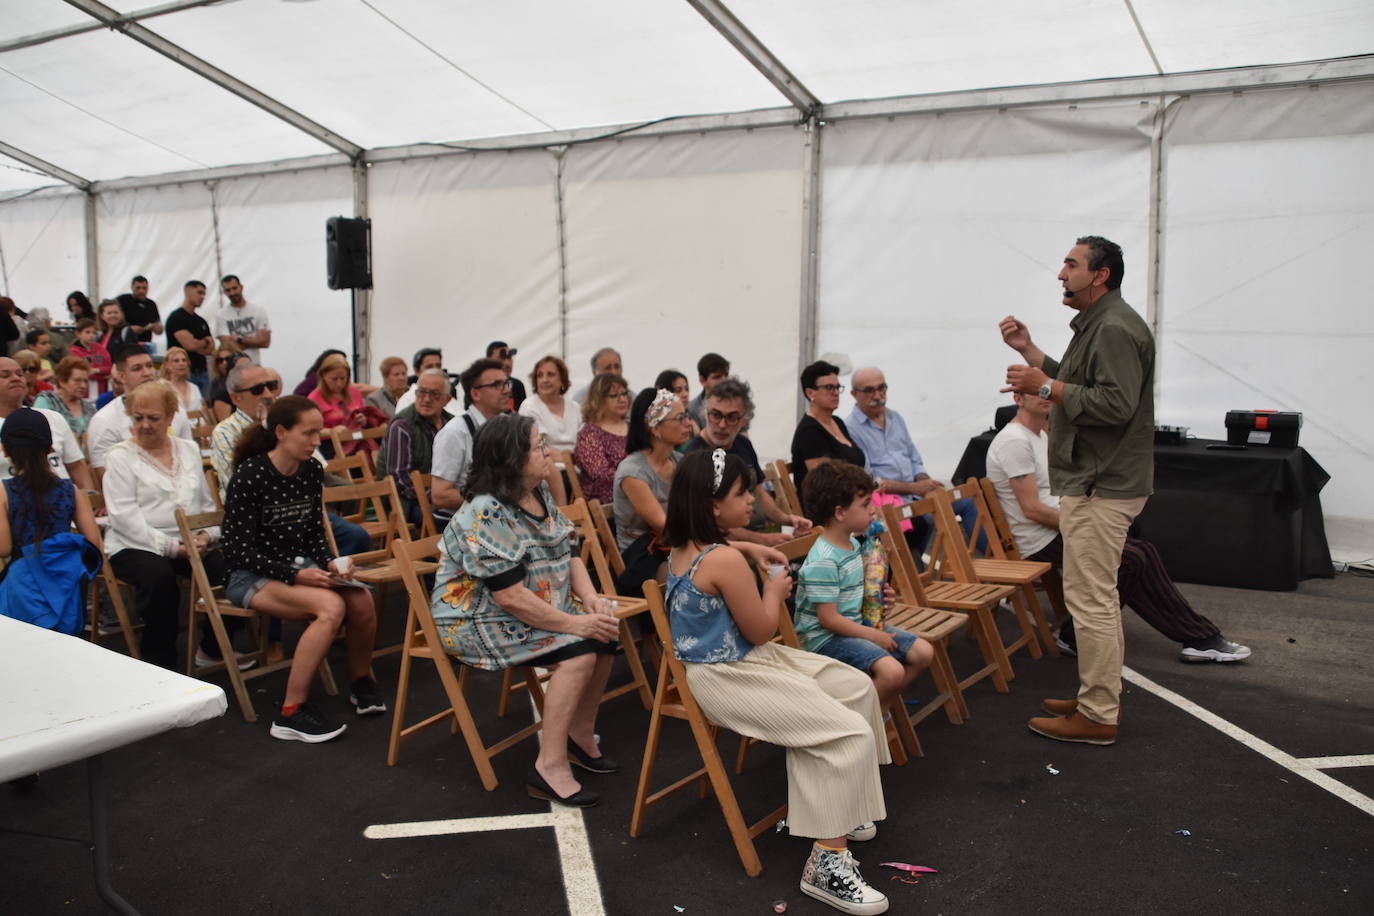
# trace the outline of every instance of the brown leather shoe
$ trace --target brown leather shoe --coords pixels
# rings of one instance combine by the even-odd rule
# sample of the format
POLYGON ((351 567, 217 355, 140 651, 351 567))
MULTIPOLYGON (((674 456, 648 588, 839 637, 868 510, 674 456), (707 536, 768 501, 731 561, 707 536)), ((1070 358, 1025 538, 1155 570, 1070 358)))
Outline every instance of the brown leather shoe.
POLYGON ((1115 742, 1118 730, 1117 725, 1104 725, 1096 723, 1083 716, 1081 712, 1076 711, 1070 716, 1040 717, 1032 718, 1027 722, 1030 730, 1048 738, 1061 741, 1099 745, 1110 745, 1115 742))
POLYGON ((1051 716, 1068 716, 1076 712, 1078 705, 1077 698, 1073 699, 1046 699, 1042 701, 1042 709, 1051 716))

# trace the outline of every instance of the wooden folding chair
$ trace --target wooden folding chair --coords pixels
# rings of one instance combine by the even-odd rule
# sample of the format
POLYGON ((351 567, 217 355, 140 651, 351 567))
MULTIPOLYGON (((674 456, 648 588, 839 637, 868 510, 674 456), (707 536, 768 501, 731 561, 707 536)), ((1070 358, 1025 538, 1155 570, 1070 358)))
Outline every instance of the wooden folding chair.
MULTIPOLYGON (((91 642, 99 642, 101 638, 99 631, 100 585, 104 586, 119 623, 120 632, 123 636, 130 656, 138 660, 140 656, 138 644, 134 637, 134 628, 124 600, 124 591, 133 587, 117 578, 104 546, 103 533, 97 525, 100 536, 96 545, 101 550, 102 566, 97 580, 91 582, 88 623, 91 642)), ((84 501, 88 510, 92 513, 105 508, 105 501, 102 493, 85 491, 78 488, 76 492, 78 499, 84 501)))
MULTIPOLYGON (((1008 559, 1017 560, 1023 559, 1017 545, 1008 519, 1001 504, 994 483, 988 478, 980 478, 979 482, 984 498, 984 504, 989 511, 990 520, 1001 552, 993 555, 1008 559)), ((1065 620, 1069 615, 1064 601, 1062 579, 1059 570, 1052 568, 1049 572, 1042 575, 1036 584, 1037 588, 1045 592, 1058 622, 1065 620)), ((1046 648, 1053 652, 1058 651, 1052 638, 1046 648)))
POLYGON ((220 482, 217 474, 213 467, 207 467, 204 472, 209 490, 215 502, 218 509, 222 511, 224 507, 220 487, 220 482))
POLYGON ((1009 599, 1023 636, 1006 647, 1009 655, 1024 645, 1032 658, 1042 658, 1041 643, 1053 654, 1059 654, 1036 592, 1035 584, 1041 577, 1053 571, 1052 563, 1008 558, 978 478, 971 478, 963 484, 946 492, 950 500, 969 499, 973 501, 977 518, 964 545, 968 564, 960 560, 947 564, 942 571, 953 578, 961 567, 980 582, 1010 585, 1014 590, 1009 599), (984 556, 975 556, 976 546, 982 539, 986 545, 984 556))
MULTIPOLYGON (((603 506, 598 500, 592 499, 587 504, 603 553, 609 564, 612 575, 617 578, 623 574, 626 568, 610 523, 612 512, 611 506, 603 506)), ((603 584, 603 587, 614 589, 614 581, 608 584, 603 584)))
POLYGON ((327 462, 324 467, 326 474, 342 477, 357 483, 365 483, 374 479, 365 456, 361 454, 341 456, 336 453, 336 457, 327 462))
POLYGON ((672 651, 672 636, 660 586, 649 580, 644 586, 645 596, 663 650, 640 776, 632 812, 630 836, 639 837, 646 809, 681 789, 696 783, 703 798, 709 786, 714 793, 745 871, 751 878, 761 874, 762 864, 752 841, 787 816, 787 804, 783 805, 752 824, 746 823, 716 744, 719 727, 707 719, 694 698, 687 683, 684 666, 672 651), (687 721, 704 765, 660 790, 649 792, 664 718, 687 721))
POLYGON ((769 479, 773 481, 778 489, 773 493, 776 501, 781 494, 782 502, 789 507, 786 511, 791 514, 804 515, 801 502, 792 475, 790 463, 780 458, 771 463, 772 473, 769 479))
POLYGON ((490 792, 500 784, 490 762, 495 756, 539 731, 542 727, 543 693, 535 669, 523 667, 530 696, 541 715, 539 720, 518 730, 492 745, 487 745, 481 736, 465 696, 465 688, 470 669, 447 654, 431 612, 428 594, 415 570, 418 564, 437 561, 440 536, 436 535, 417 541, 395 540, 391 548, 408 595, 408 610, 403 649, 387 757, 387 766, 396 765, 401 742, 437 724, 449 722, 452 734, 461 733, 485 789, 490 792), (441 681, 449 706, 440 712, 409 726, 404 725, 413 661, 423 657, 432 661, 441 681), (455 665, 461 667, 461 673, 455 674, 455 665))
POLYGON ((568 502, 571 503, 577 500, 585 500, 585 496, 581 488, 579 475, 571 451, 551 450, 550 454, 555 462, 561 464, 569 485, 568 502))
POLYGON ((776 462, 770 462, 763 465, 765 480, 769 485, 774 501, 782 512, 789 514, 800 514, 798 509, 791 505, 786 492, 782 484, 780 476, 776 466, 776 462))
MULTIPOLYGON (((235 605, 226 598, 222 586, 212 586, 199 551, 189 550, 186 555, 192 572, 187 634, 187 675, 201 678, 221 670, 227 673, 244 718, 251 723, 258 719, 245 685, 247 681, 291 666, 293 659, 287 658, 269 665, 266 660, 268 630, 263 613, 235 605), (238 617, 247 621, 257 646, 258 665, 247 671, 240 671, 236 663, 237 656, 224 623, 225 617, 238 617), (206 615, 220 649, 222 661, 216 665, 197 668, 194 659, 197 644, 198 622, 200 614, 206 615)), ((223 511, 189 515, 177 508, 176 516, 183 543, 193 543, 195 530, 223 525, 223 511)), ((327 693, 335 696, 338 690, 327 662, 324 658, 317 670, 327 693)))
POLYGON ((423 474, 416 470, 412 470, 410 476, 421 518, 419 529, 421 538, 430 537, 442 532, 437 532, 430 496, 433 480, 433 474, 423 474))
MULTIPOLYGON (((932 566, 944 549, 946 526, 958 527, 946 502, 943 512, 948 517, 942 524, 940 505, 930 496, 917 501, 883 508, 885 528, 882 538, 892 566, 892 583, 901 603, 915 607, 957 611, 969 615, 969 630, 977 642, 985 664, 974 673, 958 680, 960 708, 965 718, 969 713, 961 692, 986 677, 991 679, 997 692, 1007 693, 1011 670, 994 619, 995 606, 1013 590, 1008 586, 934 580, 930 569, 920 572, 905 538, 901 534, 901 522, 924 515, 935 515, 936 527, 931 546, 932 566)), ((894 625, 907 626, 894 620, 894 625)))
POLYGON ((358 457, 364 460, 367 479, 375 478, 377 470, 373 456, 376 449, 369 446, 369 443, 375 443, 379 446, 387 431, 386 424, 359 431, 355 430, 341 434, 336 427, 329 431, 329 437, 333 445, 335 459, 347 457, 358 457), (351 455, 346 455, 344 449, 347 443, 359 443, 361 447, 351 455))
MULTIPOLYGON (((332 511, 346 520, 362 527, 374 542, 385 537, 392 529, 393 521, 385 501, 389 494, 394 492, 394 487, 370 479, 356 483, 324 487, 323 505, 326 513, 332 511), (338 510, 348 508, 343 504, 350 504, 355 507, 354 511, 347 513, 338 510)), ((326 530, 332 538, 332 530, 326 515, 326 530)), ((357 462, 359 456, 350 456, 346 461, 357 462)))

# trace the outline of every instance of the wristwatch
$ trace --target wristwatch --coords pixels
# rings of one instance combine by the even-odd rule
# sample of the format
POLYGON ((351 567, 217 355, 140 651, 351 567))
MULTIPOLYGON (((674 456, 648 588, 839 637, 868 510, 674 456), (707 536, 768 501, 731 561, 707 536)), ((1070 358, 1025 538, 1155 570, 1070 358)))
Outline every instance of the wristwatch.
POLYGON ((1048 379, 1038 390, 1038 396, 1043 399, 1050 400, 1052 399, 1053 387, 1053 379, 1048 379))

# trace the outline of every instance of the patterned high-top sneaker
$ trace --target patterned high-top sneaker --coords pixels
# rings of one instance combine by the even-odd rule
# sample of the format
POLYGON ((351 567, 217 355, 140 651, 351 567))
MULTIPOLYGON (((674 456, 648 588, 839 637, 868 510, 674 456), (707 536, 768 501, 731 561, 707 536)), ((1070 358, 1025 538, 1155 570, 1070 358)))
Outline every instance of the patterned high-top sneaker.
POLYGON ((857 868, 858 863, 847 849, 836 851, 814 845, 804 868, 800 886, 802 892, 843 912, 860 916, 885 913, 889 905, 886 896, 866 883, 857 868))

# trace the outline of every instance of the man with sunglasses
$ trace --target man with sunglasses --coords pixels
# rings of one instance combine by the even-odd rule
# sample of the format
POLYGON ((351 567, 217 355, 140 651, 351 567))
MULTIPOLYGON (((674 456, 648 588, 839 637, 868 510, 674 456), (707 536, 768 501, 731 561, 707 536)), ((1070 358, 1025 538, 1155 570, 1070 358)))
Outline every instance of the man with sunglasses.
POLYGON ((741 458, 754 474, 756 502, 751 528, 770 523, 794 527, 793 535, 777 532, 763 532, 742 528, 731 529, 728 534, 729 539, 755 542, 771 547, 810 530, 812 522, 803 516, 794 516, 783 512, 763 483, 764 475, 751 441, 742 431, 753 415, 754 405, 749 384, 732 376, 718 380, 703 392, 703 416, 705 420, 701 433, 690 439, 683 448, 686 453, 701 449, 722 449, 741 458))
POLYGON ((214 427, 211 439, 211 461, 219 481, 221 498, 225 497, 232 472, 232 456, 240 437, 247 428, 262 421, 280 393, 282 385, 269 369, 246 361, 240 361, 235 364, 226 377, 226 389, 235 408, 235 412, 214 427))
MULTIPOLYGON (((874 367, 857 369, 851 380, 851 392, 857 405, 846 420, 846 425, 856 444, 862 448, 866 457, 866 469, 878 479, 881 493, 894 494, 909 502, 919 499, 946 484, 931 477, 901 415, 887 407, 888 386, 882 371, 874 367)), ((916 557, 923 554, 933 527, 928 515, 913 520, 912 530, 905 535, 916 557)), ((967 537, 971 535, 977 520, 976 504, 971 498, 954 501, 953 506, 967 537)), ((986 545, 980 540, 979 549, 986 545)))

